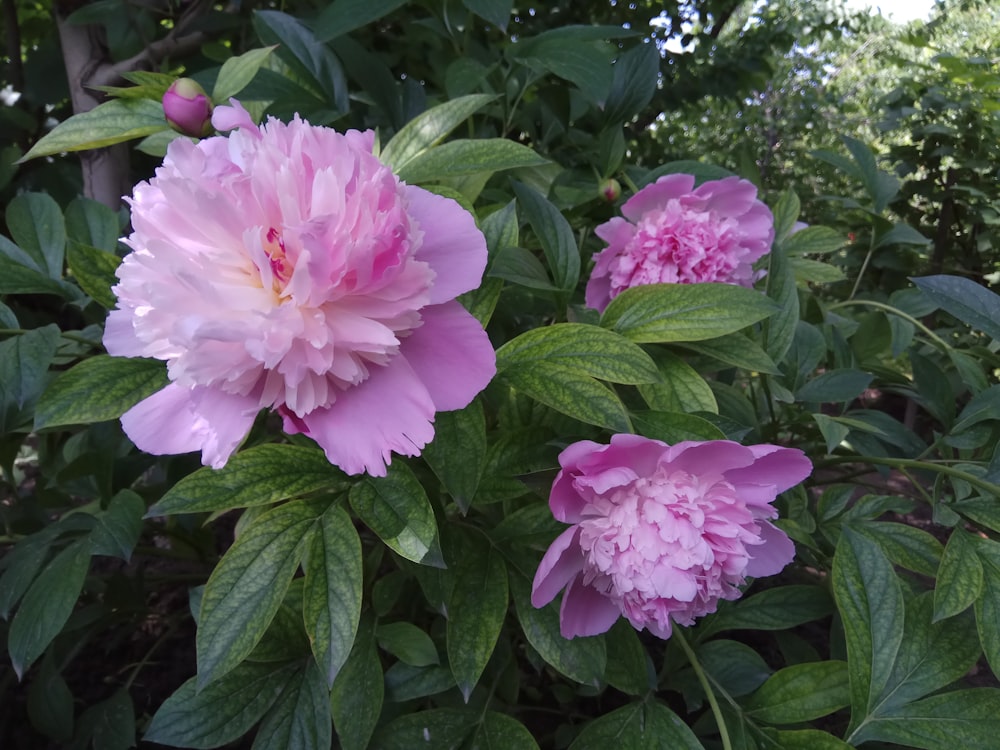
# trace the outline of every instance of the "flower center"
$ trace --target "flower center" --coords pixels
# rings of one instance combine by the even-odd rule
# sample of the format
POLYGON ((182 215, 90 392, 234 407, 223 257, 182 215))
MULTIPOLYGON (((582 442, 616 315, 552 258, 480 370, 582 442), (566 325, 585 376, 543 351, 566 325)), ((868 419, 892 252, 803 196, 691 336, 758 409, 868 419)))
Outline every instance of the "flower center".
POLYGON ((267 256, 272 274, 275 291, 280 291, 286 285, 292 274, 293 265, 287 256, 284 242, 280 233, 276 228, 270 227, 265 234, 263 241, 263 249, 267 256))

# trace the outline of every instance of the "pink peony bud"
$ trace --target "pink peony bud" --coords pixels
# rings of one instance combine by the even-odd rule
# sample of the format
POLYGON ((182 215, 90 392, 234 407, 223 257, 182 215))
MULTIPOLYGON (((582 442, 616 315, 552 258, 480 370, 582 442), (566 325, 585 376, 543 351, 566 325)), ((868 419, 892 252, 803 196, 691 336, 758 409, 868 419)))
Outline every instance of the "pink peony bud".
POLYGON ((213 105, 202 87, 195 81, 189 78, 179 78, 168 88, 162 100, 165 118, 173 129, 183 134, 195 137, 203 137, 209 135, 212 130, 211 120, 213 105))
POLYGON ((610 178, 603 181, 600 185, 599 190, 600 194, 606 202, 611 203, 615 202, 621 196, 621 185, 615 178, 610 178))

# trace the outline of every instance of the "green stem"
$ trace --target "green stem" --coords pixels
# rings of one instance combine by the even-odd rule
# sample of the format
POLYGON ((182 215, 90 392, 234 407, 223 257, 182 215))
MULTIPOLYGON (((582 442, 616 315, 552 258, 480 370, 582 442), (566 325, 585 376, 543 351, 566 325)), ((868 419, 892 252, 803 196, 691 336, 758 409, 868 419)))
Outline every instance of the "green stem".
POLYGON ((898 469, 910 469, 931 471, 964 481, 994 496, 1000 496, 1000 485, 985 481, 969 473, 944 464, 907 459, 893 458, 882 458, 866 456, 828 456, 817 463, 823 466, 850 463, 882 465, 898 469))
POLYGON ((685 653, 705 693, 718 727, 723 747, 723 750, 733 750, 723 716, 714 692, 693 650, 687 642, 680 629, 675 626, 671 638, 678 641, 685 653))
POLYGON ((874 232, 871 233, 870 246, 861 267, 851 292, 847 300, 848 303, 854 298, 859 288, 862 279, 874 254, 875 246, 875 237, 874 232))
POLYGON ((923 332, 937 344, 946 352, 951 348, 947 343, 917 319, 890 305, 872 300, 846 300, 828 306, 827 310, 831 310, 842 307, 849 306, 867 306, 877 308, 893 314, 909 322, 923 332))

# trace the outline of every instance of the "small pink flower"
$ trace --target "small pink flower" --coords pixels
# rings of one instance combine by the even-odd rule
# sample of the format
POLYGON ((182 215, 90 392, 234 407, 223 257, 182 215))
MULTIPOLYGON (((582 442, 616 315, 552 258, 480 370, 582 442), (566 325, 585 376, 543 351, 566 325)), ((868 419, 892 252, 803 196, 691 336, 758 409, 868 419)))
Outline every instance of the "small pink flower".
POLYGON ((769 251, 774 238, 773 217, 769 209, 756 198, 756 188, 748 181, 733 177, 707 182, 693 190, 695 178, 688 174, 671 174, 640 190, 621 207, 624 218, 616 217, 596 228, 595 233, 609 245, 594 256, 596 263, 586 290, 586 304, 602 312, 612 299, 626 289, 646 284, 719 282, 751 286, 754 280, 752 264, 769 251))
POLYGON ((560 614, 562 636, 569 638, 605 633, 622 614, 638 630, 645 628, 658 637, 669 638, 673 621, 684 626, 715 610, 719 599, 738 599, 745 578, 774 575, 795 557, 792 541, 770 522, 778 513, 771 504, 779 493, 806 479, 813 467, 800 450, 770 445, 743 446, 731 441, 685 442, 673 446, 640 436, 619 434, 607 446, 584 440, 568 446, 559 457, 562 469, 553 483, 549 504, 556 519, 573 525, 556 538, 541 561, 533 583, 532 602, 535 607, 545 606, 564 588, 560 614))
POLYGON ((173 141, 154 179, 138 184, 131 199, 133 232, 125 241, 132 249, 117 271, 118 307, 108 315, 104 341, 110 355, 165 359, 171 384, 122 415, 123 429, 140 449, 159 455, 200 450, 205 464, 221 468, 248 433, 260 408, 273 409, 283 417, 286 432, 310 435, 345 472, 384 475, 392 453, 414 456, 433 438, 434 413, 465 407, 495 374, 495 356, 485 331, 454 297, 478 286, 486 263, 486 244, 472 217, 455 202, 401 182, 372 152, 375 134, 314 127, 296 117, 289 125, 273 120, 258 128, 235 100, 232 107, 217 107, 213 121, 219 130, 237 129, 227 137, 173 141))
POLYGON ((194 137, 205 137, 213 130, 211 120, 213 105, 202 87, 195 81, 189 78, 179 78, 173 82, 164 95, 162 101, 165 118, 173 129, 183 134, 194 137))

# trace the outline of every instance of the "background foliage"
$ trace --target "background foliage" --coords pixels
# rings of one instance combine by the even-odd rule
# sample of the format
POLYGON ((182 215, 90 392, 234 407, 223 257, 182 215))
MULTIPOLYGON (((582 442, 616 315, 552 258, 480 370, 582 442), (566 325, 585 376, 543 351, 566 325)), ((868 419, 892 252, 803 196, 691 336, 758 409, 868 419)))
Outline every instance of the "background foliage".
POLYGON ((986 2, 940 3, 933 23, 902 28, 823 2, 553 2, 534 9, 499 0, 294 2, 281 5, 36 2, 5 1, 7 99, 0 111, 0 186, 6 207, 0 252, 0 515, 4 524, 0 612, 9 661, 0 678, 3 747, 252 746, 256 748, 564 747, 697 748, 991 747, 1000 728, 1000 583, 998 298, 983 285, 997 272, 998 12, 986 2), (117 198, 150 174, 170 140, 158 99, 177 74, 193 76, 220 102, 235 94, 257 115, 302 116, 314 124, 377 129, 384 159, 405 179, 454 197, 475 213, 487 238, 491 261, 481 288, 464 299, 497 346, 499 377, 468 409, 438 415, 435 441, 418 460, 395 459, 385 479, 348 479, 305 438, 284 439, 273 422, 261 418, 243 450, 221 472, 199 467, 196 458, 139 455, 119 429, 117 416, 167 381, 160 362, 109 358, 99 343, 128 219, 117 198), (529 584, 542 551, 560 530, 544 503, 562 446, 627 430, 669 441, 725 438, 801 446, 818 467, 811 483, 781 497, 781 527, 797 542, 798 562, 672 640, 661 642, 620 622, 604 636, 566 641, 559 636, 557 609, 530 607, 529 584), (614 176, 629 194, 662 174, 680 170, 707 179, 734 172, 754 181, 775 213, 777 237, 760 295, 709 284, 624 296, 601 317, 581 305, 595 225, 615 214, 597 186, 614 176))

